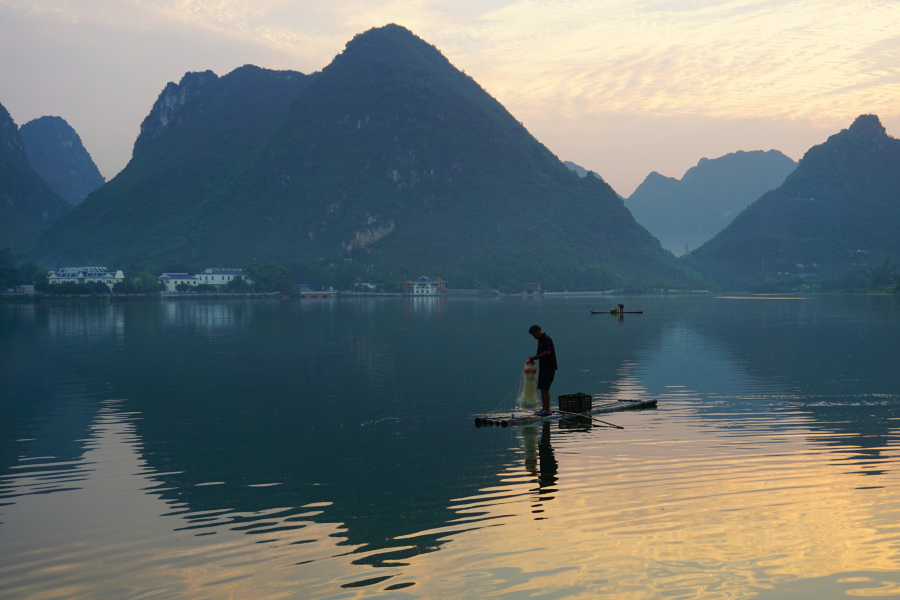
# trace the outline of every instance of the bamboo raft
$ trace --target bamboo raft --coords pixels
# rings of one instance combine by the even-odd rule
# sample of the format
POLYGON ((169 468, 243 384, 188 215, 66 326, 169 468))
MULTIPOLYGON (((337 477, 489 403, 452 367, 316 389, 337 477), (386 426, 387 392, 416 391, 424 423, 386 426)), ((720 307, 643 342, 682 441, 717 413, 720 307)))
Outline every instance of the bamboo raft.
POLYGON ((589 418, 595 415, 614 412, 647 408, 656 408, 657 400, 653 400, 620 400, 603 404, 593 408, 589 411, 575 413, 554 411, 548 416, 543 417, 528 413, 510 413, 502 415, 492 415, 476 416, 475 421, 475 426, 499 426, 503 427, 521 425, 532 423, 576 419, 581 418, 589 418))

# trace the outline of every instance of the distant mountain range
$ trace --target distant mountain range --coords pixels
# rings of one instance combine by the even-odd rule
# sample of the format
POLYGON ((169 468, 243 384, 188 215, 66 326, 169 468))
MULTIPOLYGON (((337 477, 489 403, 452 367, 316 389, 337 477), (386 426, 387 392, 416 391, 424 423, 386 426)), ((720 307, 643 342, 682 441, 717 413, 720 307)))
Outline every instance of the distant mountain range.
POLYGON ((732 153, 715 159, 702 158, 696 166, 688 170, 680 180, 652 172, 625 202, 637 221, 658 238, 663 246, 678 255, 697 248, 724 228, 744 209, 766 192, 779 186, 798 164, 780 152, 771 150, 732 153))
POLYGON ((78 204, 105 181, 75 130, 62 117, 44 116, 26 123, 19 130, 32 168, 43 178, 58 195, 71 204, 78 204))
POLYGON ((72 207, 56 194, 50 187, 31 167, 17 126, 6 109, 0 104, 0 248, 11 247, 16 253, 29 249, 37 238, 39 233, 72 207))
POLYGON ((256 259, 288 263, 303 280, 344 285, 359 279, 397 281, 425 274, 439 276, 460 287, 483 285, 514 287, 524 281, 540 280, 547 288, 607 289, 628 284, 692 287, 704 284, 698 275, 669 254, 631 215, 610 187, 597 177, 581 178, 566 167, 472 79, 452 66, 439 51, 400 26, 390 25, 357 35, 324 71, 309 76, 245 66, 221 78, 211 72, 186 74, 179 84, 169 83, 144 121, 127 168, 44 233, 34 253, 45 262, 84 262, 160 268, 166 265, 243 264, 256 259))
POLYGON ((692 253, 685 262, 725 287, 744 289, 755 284, 792 278, 816 282, 881 263, 884 257, 900 258, 900 140, 888 136, 876 115, 861 115, 849 128, 829 137, 827 141, 810 149, 780 187, 763 195, 715 237, 692 253))

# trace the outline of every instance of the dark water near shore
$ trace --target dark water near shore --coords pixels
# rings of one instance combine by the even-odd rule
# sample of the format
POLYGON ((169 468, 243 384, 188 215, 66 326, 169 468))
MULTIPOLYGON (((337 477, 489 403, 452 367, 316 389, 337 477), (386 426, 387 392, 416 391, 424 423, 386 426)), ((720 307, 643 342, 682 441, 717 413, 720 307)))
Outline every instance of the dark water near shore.
POLYGON ((900 302, 894 297, 827 296, 801 299, 627 297, 628 308, 647 312, 622 319, 588 313, 622 299, 365 299, 294 303, 266 301, 169 301, 128 304, 0 305, 0 598, 299 598, 406 597, 823 598, 900 595, 900 437, 900 302), (625 430, 568 426, 475 429, 470 416, 502 405, 535 344, 526 331, 535 321, 554 337, 560 361, 553 394, 584 390, 602 398, 658 398, 657 410, 608 416, 625 430))

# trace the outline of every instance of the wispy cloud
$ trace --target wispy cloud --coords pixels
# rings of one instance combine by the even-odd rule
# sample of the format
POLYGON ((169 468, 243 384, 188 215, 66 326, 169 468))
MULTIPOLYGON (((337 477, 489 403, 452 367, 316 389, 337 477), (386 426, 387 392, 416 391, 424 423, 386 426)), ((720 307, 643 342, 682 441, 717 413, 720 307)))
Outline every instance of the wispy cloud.
MULTIPOLYGON (((54 20, 68 23, 74 32, 87 23, 121 31, 166 32, 173 30, 216 36, 217 42, 268 48, 282 63, 268 66, 309 71, 323 68, 354 33, 392 22, 403 24, 436 46, 533 128, 577 129, 587 122, 646 118, 803 121, 817 127, 834 127, 863 112, 874 112, 885 118, 900 117, 900 7, 895 0, 338 0, 329 1, 253 0, 0 0, 0 7, 34 23, 54 20)), ((179 78, 178 66, 173 65, 171 79, 179 78)))
POLYGON ((897 99, 900 87, 900 8, 895 1, 834 0, 648 0, 633 2, 618 0, 528 0, 487 2, 406 0, 307 2, 243 0, 124 0, 99 11, 96 0, 6 0, 35 13, 66 13, 74 20, 123 18, 122 26, 144 25, 148 15, 160 25, 170 21, 280 48, 324 65, 353 33, 390 22, 402 23, 436 44, 498 95, 537 111, 550 104, 563 114, 608 113, 830 119, 864 108, 882 112, 900 111, 897 99))
POLYGON ((898 111, 900 64, 900 7, 894 2, 855 2, 823 0, 783 1, 734 0, 725 2, 638 2, 545 3, 527 0, 493 12, 484 18, 484 39, 497 43, 490 48, 484 40, 480 61, 500 95, 528 98, 540 106, 551 102, 568 112, 716 116, 734 118, 777 118, 832 119, 863 108, 892 114, 898 111))

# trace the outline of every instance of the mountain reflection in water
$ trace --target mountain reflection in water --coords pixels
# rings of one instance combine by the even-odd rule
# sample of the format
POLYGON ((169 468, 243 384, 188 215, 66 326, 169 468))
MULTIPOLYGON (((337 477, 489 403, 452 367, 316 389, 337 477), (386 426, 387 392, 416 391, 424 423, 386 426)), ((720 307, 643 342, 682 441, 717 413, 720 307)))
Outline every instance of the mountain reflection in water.
POLYGON ((14 599, 65 592, 71 597, 158 595, 162 597, 316 597, 391 594, 487 597, 498 595, 747 597, 808 579, 819 593, 896 593, 898 508, 896 462, 900 305, 892 298, 823 297, 788 303, 749 303, 725 298, 647 298, 624 299, 647 312, 618 319, 588 313, 598 299, 460 299, 364 300, 296 303, 192 300, 126 304, 0 305, 0 368, 7 383, 0 426, 0 595, 14 599), (603 398, 659 398, 658 410, 609 415, 624 431, 573 423, 503 429, 472 427, 470 415, 493 407, 507 392, 534 345, 526 330, 535 321, 554 336, 561 366, 553 392, 589 391, 603 398))

